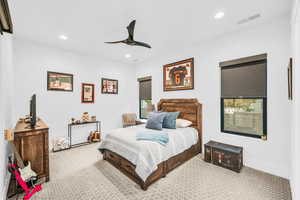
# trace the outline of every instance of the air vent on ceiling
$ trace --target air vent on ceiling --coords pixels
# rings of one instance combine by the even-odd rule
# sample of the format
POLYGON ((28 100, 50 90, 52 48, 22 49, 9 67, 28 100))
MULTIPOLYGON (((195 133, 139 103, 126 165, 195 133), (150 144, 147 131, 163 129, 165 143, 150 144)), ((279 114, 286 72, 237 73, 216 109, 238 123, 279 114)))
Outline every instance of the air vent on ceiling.
POLYGON ((255 20, 261 17, 261 15, 260 14, 256 14, 251 16, 250 16, 247 18, 245 18, 237 22, 239 23, 236 23, 240 25, 246 23, 247 23, 251 21, 255 20))

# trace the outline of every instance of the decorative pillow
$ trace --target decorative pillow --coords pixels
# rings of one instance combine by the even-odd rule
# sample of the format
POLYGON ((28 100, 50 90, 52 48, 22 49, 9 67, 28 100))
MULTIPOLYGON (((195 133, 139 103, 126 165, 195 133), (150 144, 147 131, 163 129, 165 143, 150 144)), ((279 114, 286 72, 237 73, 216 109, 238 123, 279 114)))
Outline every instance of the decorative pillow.
POLYGON ((176 127, 179 128, 185 128, 190 126, 191 124, 192 126, 192 122, 188 120, 182 119, 176 119, 176 127))
POLYGON ((163 128, 174 129, 176 129, 176 120, 178 116, 181 113, 179 112, 166 112, 165 119, 164 117, 163 124, 163 128))
POLYGON ((162 127, 163 121, 166 115, 166 113, 161 112, 159 113, 153 112, 149 114, 146 125, 146 128, 158 130, 162 130, 162 127))

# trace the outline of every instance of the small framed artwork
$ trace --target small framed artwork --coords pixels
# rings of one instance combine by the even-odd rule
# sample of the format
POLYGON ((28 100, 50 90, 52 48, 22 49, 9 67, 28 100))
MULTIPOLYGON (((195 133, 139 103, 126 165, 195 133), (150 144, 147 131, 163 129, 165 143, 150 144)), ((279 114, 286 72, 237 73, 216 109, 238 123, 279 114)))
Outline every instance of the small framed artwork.
POLYGON ((64 91, 72 92, 73 90, 73 75, 71 74, 62 73, 56 72, 52 72, 48 71, 47 74, 47 90, 64 91))
POLYGON ((294 59, 290 58, 288 68, 287 70, 288 74, 288 98, 289 100, 293 100, 293 60, 294 59))
POLYGON ((191 59, 188 59, 173 63, 169 64, 163 66, 163 85, 164 91, 188 90, 194 89, 194 58, 189 58, 191 59))
POLYGON ((110 79, 102 78, 102 87, 101 92, 104 94, 118 94, 118 80, 110 79))
POLYGON ((95 98, 94 93, 95 95, 94 84, 84 83, 82 83, 82 97, 81 99, 82 103, 94 103, 95 98))

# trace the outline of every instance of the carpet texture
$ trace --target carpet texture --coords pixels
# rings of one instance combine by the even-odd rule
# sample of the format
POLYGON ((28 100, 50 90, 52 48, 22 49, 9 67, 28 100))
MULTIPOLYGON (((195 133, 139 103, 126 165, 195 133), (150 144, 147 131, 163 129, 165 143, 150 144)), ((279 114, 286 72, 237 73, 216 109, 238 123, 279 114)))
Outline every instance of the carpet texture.
POLYGON ((112 166, 107 162, 102 160, 102 155, 98 152, 97 148, 99 144, 93 144, 66 151, 50 154, 50 182, 43 185, 43 190, 31 199, 38 200, 139 200, 228 200, 291 200, 290 187, 287 180, 248 168, 244 167, 241 173, 238 173, 209 164, 203 161, 200 155, 187 162, 167 175, 167 177, 160 180, 149 187, 147 191, 140 190, 140 187, 112 166))

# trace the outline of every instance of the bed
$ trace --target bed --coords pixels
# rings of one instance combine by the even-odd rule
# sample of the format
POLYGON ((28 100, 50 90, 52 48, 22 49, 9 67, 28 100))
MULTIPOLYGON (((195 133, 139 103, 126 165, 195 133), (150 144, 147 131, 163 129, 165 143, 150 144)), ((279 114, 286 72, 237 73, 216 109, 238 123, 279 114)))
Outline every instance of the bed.
POLYGON ((180 111, 179 118, 188 120, 192 122, 191 126, 187 128, 167 129, 162 130, 168 133, 170 140, 167 146, 163 146, 153 142, 139 141, 135 141, 135 134, 140 131, 146 128, 142 125, 127 128, 117 129, 108 134, 106 138, 102 141, 99 149, 103 155, 103 159, 107 161, 135 182, 140 185, 143 190, 147 190, 150 185, 161 178, 164 177, 171 171, 193 157, 202 152, 202 106, 197 99, 161 99, 158 104, 158 110, 169 112, 180 111))

